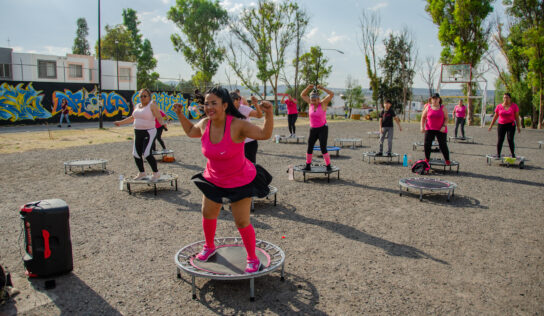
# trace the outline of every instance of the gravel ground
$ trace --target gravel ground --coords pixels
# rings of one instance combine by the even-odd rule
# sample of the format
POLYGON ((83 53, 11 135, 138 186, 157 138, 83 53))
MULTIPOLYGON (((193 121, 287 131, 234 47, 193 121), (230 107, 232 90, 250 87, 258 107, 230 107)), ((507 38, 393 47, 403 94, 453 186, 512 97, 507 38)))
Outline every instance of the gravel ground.
MULTIPOLYGON (((22 153, 0 155, 2 203, 0 207, 0 262, 12 272, 15 286, 21 293, 0 310, 0 314, 43 315, 77 315, 276 314, 386 314, 535 315, 544 314, 543 208, 544 168, 544 149, 538 149, 537 141, 544 140, 543 131, 525 130, 516 135, 517 155, 529 158, 525 169, 486 165, 485 155, 495 152, 496 131, 467 126, 467 134, 475 138, 475 144, 450 144, 452 159, 460 162, 460 172, 431 175, 459 184, 453 199, 448 203, 444 193, 425 194, 421 203, 415 193, 399 196, 398 179, 413 176, 409 168, 394 164, 371 164, 362 161, 362 152, 376 149, 377 140, 367 136, 367 131, 377 130, 377 122, 330 122, 329 144, 337 137, 361 137, 364 148, 342 148, 339 158, 332 154, 333 164, 341 168, 340 179, 314 176, 304 184, 299 173, 294 181, 288 181, 287 165, 304 163, 305 144, 277 144, 272 141, 260 141, 257 159, 274 177, 272 184, 279 188, 277 207, 265 200, 257 201, 252 220, 258 238, 279 245, 286 253, 286 281, 281 283, 278 271, 255 280, 256 302, 249 302, 249 281, 219 281, 197 278, 197 300, 192 300, 190 278, 186 273, 177 279, 174 254, 183 246, 203 238, 200 223, 201 192, 188 180, 205 166, 199 140, 177 137, 164 138, 168 147, 175 150, 176 163, 158 165, 161 171, 179 174, 179 191, 174 191, 168 185, 162 186, 156 197, 146 186, 134 187, 134 195, 119 190, 119 175, 135 175, 130 141, 53 150, 34 150, 22 153), (61 198, 69 204, 74 272, 56 278, 56 289, 44 290, 44 279, 26 280, 21 259, 22 241, 19 208, 23 203, 50 198, 61 198), (107 173, 93 172, 64 174, 63 161, 91 157, 109 159, 107 173)), ((412 143, 423 139, 417 124, 403 124, 403 132, 395 130, 394 151, 408 154, 413 161, 423 157, 422 151, 412 151, 412 143)), ((224 210, 219 217, 217 236, 238 236, 231 214, 224 210)), ((308 126, 300 119, 297 134, 308 135, 308 126)), ((286 127, 279 127, 274 134, 286 133, 286 127)), ((315 162, 322 162, 318 155, 314 155, 315 162)), ((503 153, 509 153, 506 142, 503 153)))

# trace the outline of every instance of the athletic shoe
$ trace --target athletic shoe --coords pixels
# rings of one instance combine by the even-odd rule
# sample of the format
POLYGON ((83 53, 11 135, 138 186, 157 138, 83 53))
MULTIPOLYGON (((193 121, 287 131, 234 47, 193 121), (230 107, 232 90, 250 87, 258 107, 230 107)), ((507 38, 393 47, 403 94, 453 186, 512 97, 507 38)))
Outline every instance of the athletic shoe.
POLYGON ((196 258, 197 259, 201 261, 206 261, 216 253, 217 249, 218 248, 208 248, 205 244, 201 252, 195 256, 196 258))
POLYGON ((69 127, 71 127, 71 125, 66 126, 69 127))
POLYGON ((332 166, 329 164, 330 165, 326 165, 326 170, 328 171, 332 171, 332 166))
POLYGON ((311 164, 308 164, 308 162, 303 170, 308 171, 312 170, 311 169, 311 164))
POLYGON ((254 273, 259 271, 261 267, 261 263, 260 263, 259 259, 248 259, 245 271, 247 273, 254 273))
POLYGON ((392 153, 388 152, 387 155, 387 157, 392 157, 392 153))
POLYGON ((512 158, 516 158, 516 155, 514 154, 511 155, 512 158))
POLYGON ((132 179, 135 180, 141 180, 145 178, 147 176, 145 172, 139 172, 137 176, 132 179))
POLYGON ((383 156, 383 152, 378 152, 377 151, 376 156, 383 156))
POLYGON ((425 162, 429 163, 429 159, 425 159, 425 162))
POLYGON ((446 166, 450 166, 451 164, 450 160, 446 160, 445 162, 446 166))
POLYGON ((159 172, 153 172, 153 174, 151 178, 151 181, 155 181, 159 180, 161 176, 159 172))

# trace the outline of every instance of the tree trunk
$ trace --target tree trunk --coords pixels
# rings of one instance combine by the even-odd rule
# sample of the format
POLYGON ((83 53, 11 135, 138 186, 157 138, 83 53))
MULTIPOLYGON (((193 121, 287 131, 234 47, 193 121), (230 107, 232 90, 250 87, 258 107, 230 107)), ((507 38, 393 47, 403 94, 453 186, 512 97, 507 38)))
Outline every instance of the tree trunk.
POLYGON ((542 74, 541 72, 539 77, 540 81, 539 98, 539 114, 538 129, 542 129, 542 122, 544 118, 543 105, 543 81, 542 74))
POLYGON ((273 88, 274 96, 274 106, 275 110, 274 112, 276 116, 279 115, 279 106, 277 98, 277 94, 278 80, 278 76, 276 76, 275 80, 275 84, 273 88))
POLYGON ((406 110, 405 112, 406 104, 406 87, 403 87, 403 103, 402 107, 403 117, 403 122, 407 121, 406 120, 406 110))

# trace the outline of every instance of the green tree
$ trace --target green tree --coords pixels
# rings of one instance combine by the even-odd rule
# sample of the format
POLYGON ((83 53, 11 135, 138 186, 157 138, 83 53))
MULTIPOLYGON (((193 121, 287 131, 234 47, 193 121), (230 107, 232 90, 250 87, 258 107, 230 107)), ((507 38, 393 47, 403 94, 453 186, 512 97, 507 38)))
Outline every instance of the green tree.
MULTIPOLYGON (((108 25, 105 26, 106 33, 101 40, 101 55, 102 59, 107 59, 125 61, 136 62, 138 57, 132 54, 132 49, 131 35, 125 26, 121 25, 117 25, 112 27, 108 25)), ((98 40, 95 47, 95 52, 98 52, 98 40)))
POLYGON ((544 116, 544 106, 543 102, 544 86, 544 4, 542 0, 503 0, 503 3, 508 6, 507 13, 516 19, 516 24, 519 26, 523 45, 520 52, 528 59, 528 82, 532 89, 534 97, 538 101, 534 103, 538 106, 538 128, 541 129, 544 116))
POLYGON ((216 73, 220 64, 224 60, 225 49, 218 44, 218 33, 227 25, 228 19, 227 12, 220 6, 218 1, 204 0, 177 0, 175 6, 171 7, 167 14, 168 18, 178 27, 185 36, 183 38, 178 34, 172 34, 171 39, 175 50, 183 53, 186 60, 196 72, 193 78, 194 84, 203 89, 207 88, 212 82, 212 78, 216 73))
MULTIPOLYGON (((322 50, 317 46, 310 47, 310 51, 300 56, 299 61, 301 70, 301 81, 304 85, 313 84, 315 85, 317 83, 323 86, 327 85, 326 81, 332 71, 332 66, 328 65, 329 59, 324 56, 322 50)), ((305 102, 301 103, 301 109, 305 110, 307 106, 305 102)), ((293 60, 293 64, 295 64, 296 60, 293 60)))
POLYGON ((90 55, 90 49, 89 44, 86 37, 87 37, 89 32, 87 23, 85 18, 78 18, 77 23, 76 21, 77 26, 76 35, 72 49, 72 54, 86 55, 90 55))
MULTIPOLYGON (((444 63, 470 63, 474 69, 478 66, 484 53, 488 50, 488 37, 491 29, 489 23, 485 22, 487 17, 493 10, 491 3, 495 0, 427 0, 427 4, 425 9, 430 15, 433 21, 439 28, 438 37, 443 48, 441 54, 441 61, 444 63)), ((473 125, 473 118, 474 110, 471 97, 468 100, 468 121, 469 125, 473 125)), ((467 88, 468 95, 472 95, 472 85, 468 83, 467 88)))
POLYGON ((376 54, 376 45, 379 38, 380 30, 381 18, 378 12, 374 11, 373 12, 363 11, 359 18, 361 34, 359 44, 365 60, 366 70, 367 75, 370 81, 370 85, 369 87, 372 92, 372 97, 376 109, 376 113, 379 111, 378 106, 380 95, 379 89, 381 84, 381 80, 378 74, 377 64, 378 62, 378 58, 376 54))
POLYGON ((365 101, 364 93, 362 88, 357 81, 350 76, 348 76, 346 80, 346 89, 342 98, 345 102, 345 103, 349 110, 348 117, 351 117, 353 107, 354 108, 361 108, 365 101))
POLYGON ((138 26, 140 23, 138 20, 136 11, 130 8, 123 9, 122 15, 123 17, 123 24, 127 29, 130 33, 132 47, 131 48, 131 54, 135 56, 140 56, 140 54, 142 43, 142 36, 139 31, 138 26))

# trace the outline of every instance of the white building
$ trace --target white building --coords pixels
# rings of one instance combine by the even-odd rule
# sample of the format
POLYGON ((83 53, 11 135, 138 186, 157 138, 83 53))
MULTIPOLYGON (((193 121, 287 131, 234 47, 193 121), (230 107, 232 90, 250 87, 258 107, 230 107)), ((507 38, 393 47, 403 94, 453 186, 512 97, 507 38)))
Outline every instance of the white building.
MULTIPOLYGON (((98 84, 98 60, 93 56, 68 54, 65 56, 61 56, 27 53, 19 53, 13 52, 11 48, 0 48, 0 80, 9 80, 13 81, 71 83, 92 84, 98 84)), ((102 60, 102 90, 130 90, 135 91, 137 88, 137 63, 132 62, 109 60, 102 60)))

